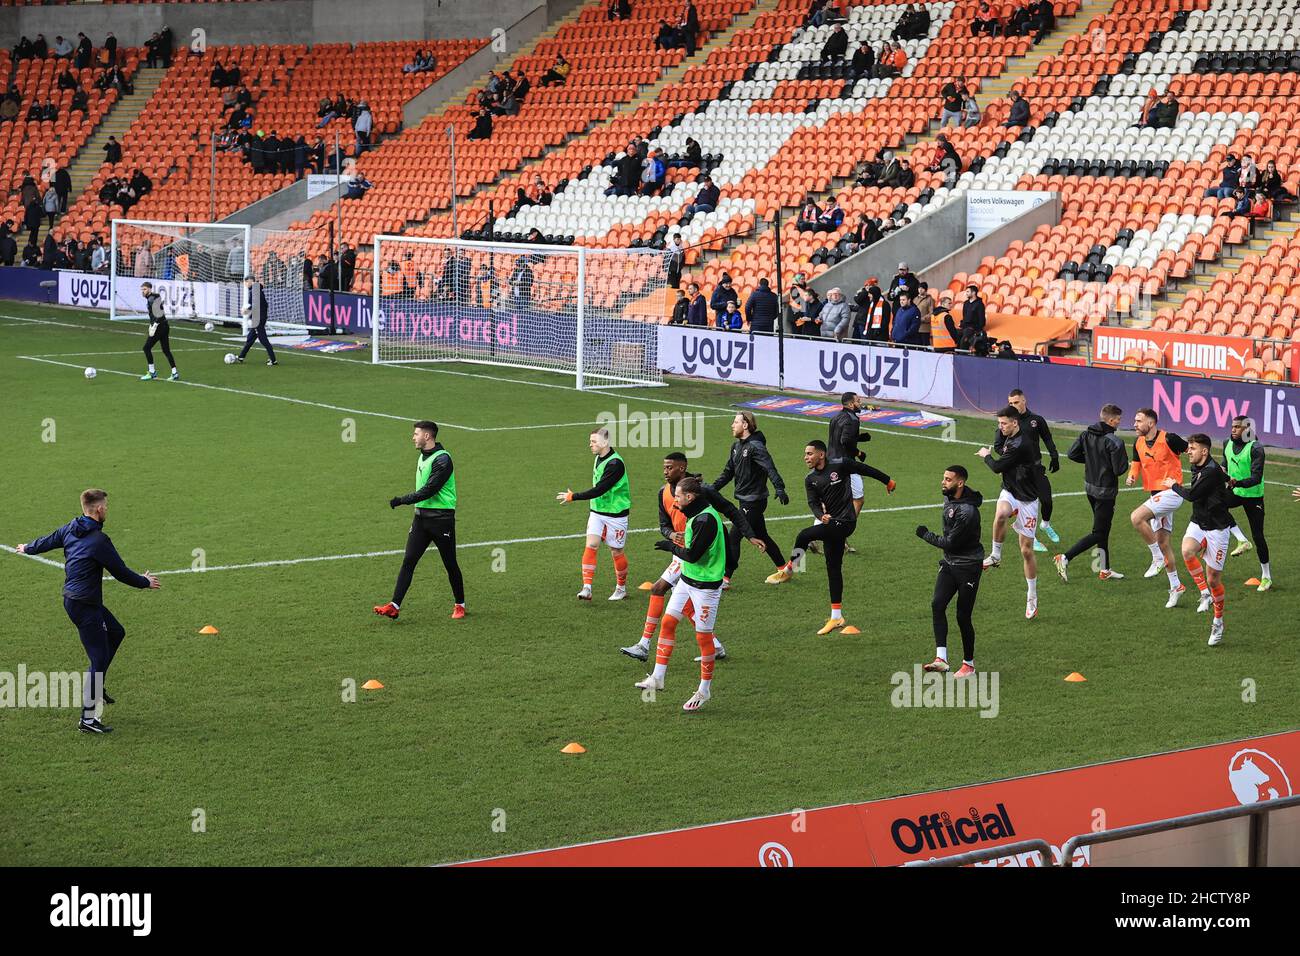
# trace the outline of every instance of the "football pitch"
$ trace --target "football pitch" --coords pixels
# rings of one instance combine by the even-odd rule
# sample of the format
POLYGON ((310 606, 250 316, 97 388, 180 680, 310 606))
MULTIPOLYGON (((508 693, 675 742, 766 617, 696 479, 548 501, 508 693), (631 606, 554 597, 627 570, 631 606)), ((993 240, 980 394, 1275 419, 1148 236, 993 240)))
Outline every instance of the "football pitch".
MULTIPOLYGON (((1040 554, 1038 619, 1023 619, 1025 585, 1012 541, 1002 568, 985 574, 976 610, 978 668, 999 674, 997 712, 894 707, 894 675, 933 658, 930 600, 939 552, 913 536, 917 524, 940 528, 939 483, 945 465, 964 463, 987 502, 981 510, 987 545, 999 482, 974 454, 994 433, 993 419, 958 418, 954 435, 874 427, 867 460, 898 480, 894 496, 872 481, 846 568, 845 616, 862 634, 814 636, 828 614, 825 568, 816 555, 790 585, 764 586, 772 562, 746 544, 734 588, 722 598, 717 632, 730 656, 716 666, 713 700, 697 715, 680 710, 699 679, 692 633, 684 622, 664 690, 650 703, 633 686, 647 668, 617 651, 641 636, 647 596, 635 586, 660 575, 668 556, 653 549, 663 454, 693 444, 690 468, 712 481, 727 457, 734 404, 769 392, 678 380, 666 388, 577 393, 563 377, 473 365, 372 367, 367 350, 325 355, 280 348, 280 366, 268 369, 259 348, 242 367, 222 364, 229 340, 177 322, 171 336, 183 382, 141 382, 143 327, 64 309, 0 303, 0 391, 4 405, 1 542, 11 548, 71 520, 86 486, 110 491, 107 531, 132 569, 165 572, 159 592, 105 583, 105 600, 128 631, 108 678, 110 737, 77 734, 75 709, 0 708, 0 865, 420 865, 460 860, 946 787, 1295 728, 1300 668, 1296 648, 1300 507, 1282 484, 1300 484, 1300 468, 1270 448, 1266 495, 1275 587, 1264 595, 1242 585, 1260 572, 1255 552, 1227 560, 1226 643, 1208 649, 1209 616, 1195 614, 1195 593, 1165 611, 1166 579, 1142 579, 1150 556, 1125 519, 1142 495, 1122 491, 1112 543, 1124 581, 1099 582, 1081 556, 1066 586, 1040 554), (452 622, 449 586, 436 552, 425 555, 396 623, 371 612, 391 596, 411 509, 390 510, 388 499, 414 489, 413 420, 433 418, 454 461, 459 497, 457 528, 469 617, 452 622), (600 416, 663 415, 619 446, 632 480, 629 599, 612 604, 613 564, 601 549, 594 602, 577 602, 586 504, 559 505, 555 492, 591 486, 588 434, 600 416), (580 757, 559 753, 572 740, 588 748, 580 757)), ((5 551, 0 671, 82 671, 86 658, 60 603, 61 569, 5 551)), ((767 510, 773 536, 786 550, 808 517, 803 491, 805 442, 826 436, 826 422, 762 413, 758 418, 793 501, 767 510)), ((1053 479, 1061 551, 1091 527, 1080 467, 1066 461, 1053 479)), ((1076 429, 1055 429, 1063 454, 1076 429)))

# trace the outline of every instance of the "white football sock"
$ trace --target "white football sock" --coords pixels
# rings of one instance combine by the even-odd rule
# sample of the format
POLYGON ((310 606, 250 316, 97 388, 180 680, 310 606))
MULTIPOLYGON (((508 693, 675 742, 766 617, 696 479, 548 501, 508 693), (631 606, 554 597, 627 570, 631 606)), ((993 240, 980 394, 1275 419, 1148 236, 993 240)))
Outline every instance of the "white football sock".
POLYGON ((719 651, 723 650, 723 646, 719 639, 715 635, 713 638, 713 643, 715 651, 719 651))
POLYGON ((992 555, 995 560, 1000 560, 1002 552, 1002 542, 993 541, 992 546, 992 555))
POLYGON ((843 617, 841 608, 832 607, 830 612, 830 616, 832 620, 839 620, 843 617))
POLYGON ((711 692, 711 679, 701 679, 699 686, 698 691, 702 696, 710 696, 711 692))
POLYGON ((638 645, 642 648, 648 651, 650 647, 650 640, 644 637, 639 640, 638 645))
POLYGON ((1153 562, 1163 564, 1164 562, 1163 554, 1160 546, 1158 542, 1151 544, 1148 546, 1153 558, 1153 562))
POLYGON ((1244 543, 1247 539, 1239 525, 1233 525, 1230 529, 1232 536, 1239 541, 1244 543))
POLYGON ((656 663, 653 670, 652 676, 661 681, 666 675, 667 665, 665 664, 656 663))
POLYGON ((936 647, 936 658, 945 662, 948 660, 946 647, 936 647))
POLYGON ((1028 597, 1031 599, 1036 599, 1037 595, 1037 581, 1036 577, 1031 579, 1026 579, 1028 591, 1028 597))
POLYGON ((1168 570, 1167 575, 1171 589, 1175 589, 1181 584, 1178 574, 1176 570, 1168 570))
POLYGON ((148 363, 148 371, 151 373, 155 373, 156 369, 154 363, 148 363))
POLYGON ((1261 577, 1267 578, 1271 578, 1270 562, 1261 562, 1261 577))

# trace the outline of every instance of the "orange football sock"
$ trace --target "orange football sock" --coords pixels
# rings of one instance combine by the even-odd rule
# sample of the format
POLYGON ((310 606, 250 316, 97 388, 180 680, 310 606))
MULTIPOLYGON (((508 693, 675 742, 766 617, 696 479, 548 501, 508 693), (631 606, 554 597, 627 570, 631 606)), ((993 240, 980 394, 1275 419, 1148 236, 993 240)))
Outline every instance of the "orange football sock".
POLYGON ((696 633, 696 637, 701 653, 701 680, 711 680, 713 676, 715 656, 714 638, 712 632, 705 631, 696 633))
POLYGON ((613 552, 613 561, 616 573, 616 579, 617 585, 621 587, 626 585, 628 573, 628 562, 624 552, 621 550, 613 552))
POLYGON ((656 663, 665 666, 669 663, 675 644, 675 635, 678 619, 670 614, 663 618, 656 650, 656 663))
POLYGON ((650 594, 649 605, 642 637, 647 642, 652 638, 662 616, 665 603, 665 596, 650 594))
POLYGON ((1204 593, 1207 589, 1207 585, 1204 568, 1198 558, 1194 556, 1189 558, 1185 558, 1185 564, 1200 592, 1204 593))
POLYGON ((590 547, 586 547, 583 552, 582 565, 582 579, 584 585, 589 586, 593 583, 597 562, 597 549, 590 547))
POLYGON ((1221 583, 1211 588, 1211 593, 1213 601, 1214 614, 1216 619, 1223 619, 1225 600, 1225 590, 1221 583))

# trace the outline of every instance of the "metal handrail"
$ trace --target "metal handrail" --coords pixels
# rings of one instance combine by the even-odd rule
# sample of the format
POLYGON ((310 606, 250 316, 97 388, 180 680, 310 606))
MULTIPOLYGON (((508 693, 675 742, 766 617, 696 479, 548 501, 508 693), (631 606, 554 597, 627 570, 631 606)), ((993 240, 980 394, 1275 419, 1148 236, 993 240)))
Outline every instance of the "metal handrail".
POLYGON ((1031 839, 1001 846, 972 851, 949 857, 910 861, 902 866, 907 867, 957 867, 1013 855, 1024 852, 1038 852, 1043 866, 1050 867, 1054 865, 1052 847, 1047 841, 1040 839, 1031 839))
POLYGON ((1073 854, 1078 848, 1113 842, 1133 837, 1164 832, 1248 816, 1252 818, 1248 849, 1249 867, 1267 866, 1268 816, 1272 811, 1300 807, 1300 794, 1243 806, 1203 812, 1150 823, 1140 824, 1071 837, 1063 846, 1061 866, 1071 867, 1073 854))

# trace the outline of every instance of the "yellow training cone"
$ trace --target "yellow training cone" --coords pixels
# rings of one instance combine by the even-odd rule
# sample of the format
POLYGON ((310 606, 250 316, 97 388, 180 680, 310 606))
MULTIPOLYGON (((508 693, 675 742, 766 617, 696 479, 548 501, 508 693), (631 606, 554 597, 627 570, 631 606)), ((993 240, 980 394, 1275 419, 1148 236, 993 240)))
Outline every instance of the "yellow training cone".
POLYGON ((206 635, 214 635, 219 633, 218 629, 211 625, 207 625, 200 629, 199 633, 206 635))
POLYGON ((1086 682, 1087 679, 1079 672, 1073 672, 1064 678, 1064 682, 1086 682))
POLYGON ((586 752, 586 748, 576 742, 571 742, 562 748, 561 752, 565 754, 581 754, 586 752))
POLYGON ((653 583, 648 581, 641 583, 638 587, 638 589, 643 591, 647 590, 651 590, 653 587, 653 583))
POLYGON ((856 626, 848 625, 841 629, 841 633, 844 635, 858 635, 862 633, 856 626))
POLYGON ((366 681, 361 688, 369 690, 384 689, 384 685, 377 680, 373 679, 366 681))
POLYGON ((1253 577, 1244 582, 1245 586, 1259 586, 1261 582, 1259 578, 1253 577))

